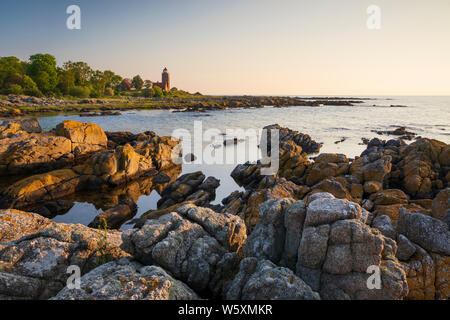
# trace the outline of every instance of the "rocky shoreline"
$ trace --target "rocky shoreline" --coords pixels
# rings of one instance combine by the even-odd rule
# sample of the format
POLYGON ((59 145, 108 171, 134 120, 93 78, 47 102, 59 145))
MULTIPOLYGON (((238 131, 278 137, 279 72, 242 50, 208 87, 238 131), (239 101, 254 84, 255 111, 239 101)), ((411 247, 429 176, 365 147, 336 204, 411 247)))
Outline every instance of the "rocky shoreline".
MULTIPOLYGON (((309 155, 319 153, 322 145, 306 134, 275 125, 265 127, 280 130, 280 163, 277 175, 262 176, 263 163, 239 164, 230 175, 245 191, 234 191, 218 205, 211 205, 221 181, 198 172, 181 175, 181 167, 172 162, 171 155, 178 142, 169 137, 160 137, 150 131, 138 135, 125 132, 105 132, 95 124, 64 121, 50 132, 43 132, 36 120, 10 120, 0 124, 0 179, 11 179, 11 183, 0 191, 0 248, 0 299, 187 299, 263 300, 267 299, 342 300, 380 299, 393 300, 450 299, 450 145, 436 140, 419 137, 407 143, 404 128, 395 132, 400 138, 389 140, 371 139, 359 157, 350 160, 343 154, 321 153, 312 160, 309 155), (48 218, 71 205, 67 198, 80 192, 104 193, 109 204, 89 225, 55 223, 48 218), (134 220, 138 195, 154 189, 161 195, 157 208, 134 220), (66 287, 68 266, 78 266, 82 274, 80 290, 66 287), (369 268, 379 270, 381 285, 379 289, 368 288, 369 268), (127 231, 115 230, 128 221, 135 226, 127 231), (14 180, 18 173, 26 176, 14 180)), ((261 141, 271 151, 270 139, 261 141)))
POLYGON ((362 103, 362 99, 350 98, 352 99, 336 98, 317 98, 313 99, 305 98, 283 97, 230 96, 223 97, 219 96, 197 96, 182 98, 142 98, 134 97, 102 99, 85 99, 73 100, 10 95, 4 100, 0 100, 0 117, 7 118, 12 118, 27 115, 36 115, 46 113, 62 112, 79 114, 86 117, 93 116, 109 116, 119 115, 120 111, 131 110, 153 109, 174 110, 174 112, 200 112, 241 108, 257 108, 267 106, 273 106, 279 108, 285 107, 306 106, 317 107, 329 105, 342 106, 350 106, 362 103))

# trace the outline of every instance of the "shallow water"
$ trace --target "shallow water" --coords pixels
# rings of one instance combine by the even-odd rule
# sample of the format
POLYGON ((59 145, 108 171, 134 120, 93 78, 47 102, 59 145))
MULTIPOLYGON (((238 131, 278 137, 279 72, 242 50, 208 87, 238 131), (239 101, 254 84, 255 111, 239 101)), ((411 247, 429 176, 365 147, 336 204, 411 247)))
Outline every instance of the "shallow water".
MULTIPOLYGON (((264 107, 266 108, 213 111, 205 113, 175 113, 165 110, 126 111, 120 116, 105 116, 84 118, 76 115, 61 115, 38 118, 44 130, 50 130, 63 120, 69 119, 84 122, 94 122, 107 131, 127 131, 138 133, 150 130, 160 135, 172 135, 173 130, 182 128, 193 132, 194 121, 202 121, 203 130, 214 128, 224 132, 228 129, 253 129, 258 130, 273 123, 309 134, 314 140, 324 143, 321 152, 345 153, 350 158, 358 155, 366 148, 361 142, 362 137, 368 138, 379 137, 383 139, 396 138, 392 136, 380 136, 370 130, 391 130, 397 126, 403 126, 423 137, 434 138, 450 144, 450 97, 367 97, 372 98, 354 106, 294 107, 284 108, 264 107), (334 144, 343 138, 347 139, 343 143, 334 144), (408 107, 388 107, 391 105, 402 105, 408 107)), ((230 173, 237 163, 226 165, 183 164, 182 173, 186 173, 201 170, 208 176, 213 176, 221 180, 221 184, 217 191, 217 196, 214 203, 218 203, 233 191, 240 189, 230 176, 230 173)), ((67 213, 56 217, 54 221, 87 224, 102 210, 93 205, 96 194, 86 197, 78 196, 74 206, 67 213)), ((155 209, 157 201, 160 197, 155 189, 148 194, 141 195, 138 200, 138 216, 151 209, 155 209)), ((237 154, 243 155, 246 143, 238 144, 237 154)), ((235 146, 226 146, 226 152, 234 151, 235 146)), ((258 156, 254 153, 250 153, 249 160, 253 160, 258 156)), ((209 142, 204 142, 203 148, 211 147, 209 142)), ((121 229, 127 229, 130 225, 124 225, 121 229)))

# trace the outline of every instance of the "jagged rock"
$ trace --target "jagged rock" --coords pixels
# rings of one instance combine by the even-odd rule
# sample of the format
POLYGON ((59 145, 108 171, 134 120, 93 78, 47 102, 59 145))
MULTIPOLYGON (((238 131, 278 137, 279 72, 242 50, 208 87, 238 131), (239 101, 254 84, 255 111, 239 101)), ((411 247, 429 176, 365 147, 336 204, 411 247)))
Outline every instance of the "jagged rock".
POLYGON ((178 209, 177 213, 173 212, 162 216, 156 220, 149 220, 139 229, 126 230, 123 234, 123 249, 132 255, 140 262, 147 265, 158 264, 177 278, 185 282, 197 292, 210 292, 216 295, 220 294, 226 277, 232 267, 237 266, 239 254, 241 256, 246 237, 246 229, 242 220, 235 216, 222 213, 217 213, 209 209, 197 207, 193 205, 187 205, 178 209))
POLYGON ((371 198, 375 206, 380 205, 404 204, 408 204, 408 199, 406 195, 402 190, 394 189, 389 189, 378 192, 371 198))
POLYGON ((162 197, 158 202, 158 209, 163 209, 174 205, 175 204, 187 201, 193 201, 196 205, 203 206, 207 205, 210 202, 215 199, 215 190, 220 186, 220 181, 213 177, 208 177, 205 181, 205 175, 200 171, 182 175, 175 181, 170 184, 162 191, 161 196, 162 197))
POLYGON ((382 216, 388 216, 392 224, 396 229, 397 224, 400 214, 401 210, 406 210, 410 213, 416 213, 429 214, 429 212, 420 206, 413 204, 395 204, 391 205, 380 205, 376 206, 375 210, 373 210, 372 214, 374 218, 382 216))
POLYGON ((294 131, 288 128, 284 128, 276 124, 275 124, 264 127, 264 129, 268 131, 266 137, 263 136, 261 140, 261 145, 267 144, 267 150, 270 151, 271 149, 271 130, 278 130, 279 134, 279 139, 280 143, 289 141, 293 141, 297 145, 301 147, 303 151, 309 154, 314 153, 318 153, 323 144, 317 142, 312 140, 310 136, 306 134, 300 133, 298 131, 294 131))
POLYGON ((309 188, 296 185, 296 184, 283 178, 279 178, 275 179, 267 177, 261 181, 257 190, 234 194, 234 196, 228 199, 224 199, 223 202, 226 206, 224 210, 227 212, 240 216, 245 222, 249 233, 251 233, 258 222, 261 221, 260 212, 260 205, 266 201, 271 199, 286 198, 301 199, 309 190, 309 188))
POLYGON ((107 263, 94 269, 83 276, 80 280, 80 289, 70 289, 66 287, 50 300, 195 300, 199 299, 196 293, 186 285, 170 276, 168 273, 161 268, 156 266, 145 266, 126 258, 120 260, 107 263))
POLYGON ((14 175, 41 172, 48 171, 53 169, 62 167, 73 162, 74 158, 71 147, 71 142, 66 138, 43 134, 26 134, 26 136, 23 135, 0 140, 0 175, 14 175))
POLYGON ((11 241, 17 239, 21 238, 27 235, 33 234, 50 226, 54 224, 52 221, 44 218, 37 214, 31 214, 27 212, 23 212, 18 210, 11 209, 9 210, 0 210, 0 243, 6 243, 11 241))
POLYGON ((442 190, 434 199, 432 203, 432 216, 437 219, 444 221, 450 218, 449 214, 450 212, 450 188, 449 188, 442 190))
MULTIPOLYGON (((412 196, 422 198, 432 198, 433 192, 433 181, 436 181, 439 177, 441 154, 445 154, 444 151, 447 145, 445 143, 435 140, 420 138, 403 149, 401 153, 401 160, 398 165, 402 178, 402 185, 405 191, 412 196)), ((442 159, 444 164, 446 160, 442 159)))
POLYGON ((32 213, 9 210, 10 211, 0 211, 0 224, 15 231, 21 236, 11 240, 11 235, 6 238, 9 242, 0 243, 0 296, 24 299, 45 299, 54 295, 64 287, 69 276, 66 269, 72 265, 79 266, 83 274, 91 270, 108 259, 116 259, 129 256, 120 249, 121 241, 121 232, 113 231, 99 231, 80 225, 58 224, 32 213), (34 224, 35 230, 28 230, 34 224))
POLYGON ((383 186, 381 182, 375 181, 366 181, 363 186, 364 190, 367 194, 371 194, 379 192, 382 188, 383 186))
POLYGON ((157 173, 154 163, 161 164, 161 159, 152 157, 149 153, 149 149, 145 149, 145 152, 140 149, 136 150, 128 144, 118 147, 113 151, 104 150, 96 153, 83 164, 69 169, 61 169, 42 174, 31 176, 18 181, 10 186, 0 194, 0 207, 7 208, 11 207, 22 208, 40 201, 49 201, 54 200, 81 190, 100 190, 112 186, 117 186, 121 184, 128 183, 144 175, 153 175, 157 173), (146 154, 145 156, 138 152, 146 154))
POLYGON ((368 181, 375 181, 382 182, 385 177, 391 170, 392 166, 391 162, 393 158, 389 155, 384 155, 380 153, 374 152, 367 155, 363 155, 351 163, 349 172, 353 175, 358 178, 361 183, 368 181))
POLYGON ((397 242, 398 247, 397 252, 397 256, 399 260, 404 261, 408 261, 411 257, 416 251, 417 250, 413 243, 407 238, 403 235, 401 233, 398 237, 397 242))
POLYGON ((137 211, 137 206, 135 202, 131 199, 126 199, 116 206, 103 212, 96 216, 92 222, 88 226, 92 228, 103 228, 106 226, 112 229, 119 229, 122 224, 136 215, 137 211))
POLYGON ((341 154, 321 154, 316 158, 314 163, 306 175, 306 185, 311 186, 325 179, 347 174, 349 167, 349 161, 345 155, 341 154))
POLYGON ((379 215, 373 219, 373 221, 371 225, 372 227, 377 229, 385 236, 395 240, 397 236, 396 230, 395 229, 392 224, 390 219, 389 216, 385 215, 379 215))
POLYGON ((433 252, 443 254, 449 256, 450 254, 450 232, 447 224, 437 219, 418 213, 411 214, 404 211, 400 213, 397 227, 397 231, 405 236, 410 240, 416 243, 425 249, 433 252))
POLYGON ((303 280, 298 277, 288 268, 279 267, 267 260, 259 260, 255 258, 246 258, 241 261, 239 271, 230 285, 225 297, 229 300, 320 300, 319 294, 311 289, 303 280))
POLYGON ((94 124, 88 123, 84 124, 79 122, 66 120, 57 126, 56 130, 56 134, 52 132, 41 133, 42 130, 37 120, 22 120, 16 121, 4 122, 0 127, 0 175, 12 175, 44 172, 64 167, 83 160, 94 152, 106 148, 107 144, 107 140, 106 136, 101 128, 94 124))
POLYGON ((56 134, 67 138, 71 141, 71 145, 72 151, 75 155, 82 154, 88 152, 92 152, 100 150, 106 148, 107 144, 107 137, 102 128, 95 124, 91 123, 81 123, 76 121, 70 120, 65 120, 56 126, 56 134))
POLYGON ((42 129, 37 119, 26 119, 22 120, 7 120, 3 121, 0 125, 0 139, 8 138, 12 136, 22 135, 25 133, 41 133, 42 129))
POLYGON ((352 197, 348 190, 344 185, 346 183, 342 183, 342 179, 338 180, 334 178, 331 179, 327 179, 323 180, 310 188, 312 190, 310 194, 319 193, 324 193, 324 192, 332 194, 337 198, 341 199, 345 199, 356 202, 357 200, 352 197))
POLYGON ((292 266, 293 260, 283 259, 285 247, 281 244, 290 244, 286 257, 292 257, 292 244, 298 245, 295 269, 296 275, 301 278, 324 299, 401 299, 407 295, 406 275, 395 257, 397 247, 394 240, 384 237, 377 229, 372 229, 361 221, 362 215, 362 210, 360 206, 347 200, 337 199, 330 194, 318 193, 310 197, 306 206, 306 215, 302 224, 305 208, 302 203, 295 202, 289 205, 290 200, 281 200, 269 202, 264 207, 265 212, 261 213, 263 220, 257 227, 258 233, 250 235, 246 244, 246 256, 255 256, 268 259, 275 263, 280 263, 292 266), (370 275, 366 272, 369 266, 375 266, 380 268, 382 286, 381 290, 368 290, 367 281, 370 275), (284 231, 290 228, 283 219, 288 212, 290 216, 296 213, 298 220, 297 226, 302 226, 299 230, 284 231), (276 236, 258 236, 258 234, 276 234, 276 236), (292 234, 296 231, 298 235, 294 238, 292 234), (287 233, 290 240, 286 241, 287 233))
POLYGON ((0 194, 0 207, 7 208, 22 208, 40 201, 51 201, 73 193, 80 189, 84 181, 72 169, 61 169, 46 173, 32 176, 18 181, 7 188, 0 194))
MULTIPOLYGON (((285 220, 283 212, 286 208, 296 200, 287 198, 285 199, 275 199, 267 201, 261 204, 260 209, 261 222, 257 224, 254 230, 249 236, 245 248, 245 255, 249 257, 266 258, 276 263, 280 262, 284 251, 285 243, 290 245, 285 256, 292 254, 296 256, 296 252, 299 244, 298 236, 296 240, 293 233, 297 230, 291 230, 292 227, 298 227, 298 224, 285 226, 285 220), (285 240, 287 232, 292 237, 288 240, 285 240), (294 250, 292 247, 296 247, 294 250)), ((305 205, 302 201, 295 207, 300 209, 298 215, 301 221, 302 212, 301 207, 305 205)), ((300 227, 303 225, 300 222, 300 227)))

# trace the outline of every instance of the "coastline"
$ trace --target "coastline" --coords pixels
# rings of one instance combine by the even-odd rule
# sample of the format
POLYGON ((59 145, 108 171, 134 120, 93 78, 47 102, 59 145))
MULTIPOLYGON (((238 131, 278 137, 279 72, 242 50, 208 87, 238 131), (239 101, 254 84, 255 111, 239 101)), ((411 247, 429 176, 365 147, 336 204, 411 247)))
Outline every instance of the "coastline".
POLYGON ((130 295, 142 299, 159 294, 169 299, 174 297, 157 283, 153 283, 150 296, 136 288, 133 279, 158 274, 156 278, 179 288, 182 298, 263 299, 274 297, 308 299, 448 299, 446 270, 449 266, 450 244, 449 218, 450 146, 440 141, 417 137, 412 143, 399 138, 389 140, 371 139, 360 156, 350 160, 344 154, 322 153, 311 159, 310 154, 319 154, 322 145, 306 134, 276 125, 267 127, 280 131, 280 164, 277 173, 268 177, 261 174, 264 165, 258 162, 237 165, 230 175, 244 190, 233 192, 218 205, 212 205, 220 180, 199 172, 180 175, 180 165, 174 165, 170 156, 178 142, 169 137, 161 137, 153 133, 106 132, 95 124, 65 120, 50 132, 42 132, 38 120, 14 120, 2 124, 0 131, 3 147, 0 151, 0 173, 3 178, 28 171, 28 176, 14 183, 0 192, 0 229, 5 239, 0 239, 0 261, 7 267, 5 286, 0 284, 0 297, 13 298, 94 299, 126 297, 123 290, 112 290, 119 277, 125 286, 132 286, 130 295), (101 212, 89 225, 55 223, 48 219, 71 207, 65 197, 85 191, 109 196, 110 208, 101 212), (83 265, 83 289, 75 292, 64 288, 64 265, 83 265), (157 208, 136 219, 136 202, 140 195, 155 190, 161 195, 157 208), (382 268, 384 291, 372 291, 365 286, 366 270, 370 265, 382 268), (36 277, 24 266, 32 262, 40 273, 49 266, 40 257, 56 255, 59 262, 45 272, 53 279, 36 277), (19 260, 14 255, 19 245, 29 251, 46 253, 19 260), (26 291, 11 290, 10 281, 23 281, 26 291), (182 253, 190 264, 189 271, 173 257, 182 253), (110 289, 107 294, 91 290, 99 281, 110 289), (416 265, 431 265, 431 270, 420 274, 414 271, 416 265), (134 226, 126 231, 112 231, 127 222, 134 226), (54 240, 63 243, 63 251, 53 245, 54 240), (277 280, 276 284, 267 280, 268 272, 277 280), (88 251, 77 251, 84 242, 88 251), (105 280, 105 272, 117 275, 105 280), (205 278, 204 265, 211 271, 205 278), (317 281, 318 276, 327 278, 326 282, 317 281), (90 257, 76 260, 63 257, 90 257), (150 266, 153 271, 141 271, 150 266), (253 283, 260 289, 250 289, 253 283))

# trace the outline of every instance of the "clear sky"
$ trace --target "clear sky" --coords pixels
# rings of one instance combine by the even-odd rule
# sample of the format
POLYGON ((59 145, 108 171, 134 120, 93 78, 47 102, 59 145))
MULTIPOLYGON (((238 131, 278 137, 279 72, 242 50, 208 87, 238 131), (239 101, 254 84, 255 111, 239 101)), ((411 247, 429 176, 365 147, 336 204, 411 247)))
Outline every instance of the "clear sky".
POLYGON ((450 0, 188 0, 163 0, 155 1, 133 0, 1 0, 0 5, 0 56, 15 56, 26 60, 33 53, 52 53, 60 64, 68 60, 86 62, 96 69, 108 69, 129 78, 139 73, 144 79, 160 80, 162 68, 168 66, 173 86, 193 92, 199 91, 208 94, 387 95, 450 95, 450 0), (66 9, 71 3, 81 7, 81 30, 67 30, 66 25, 66 9), (367 7, 372 4, 381 7, 381 30, 367 29, 367 7))

